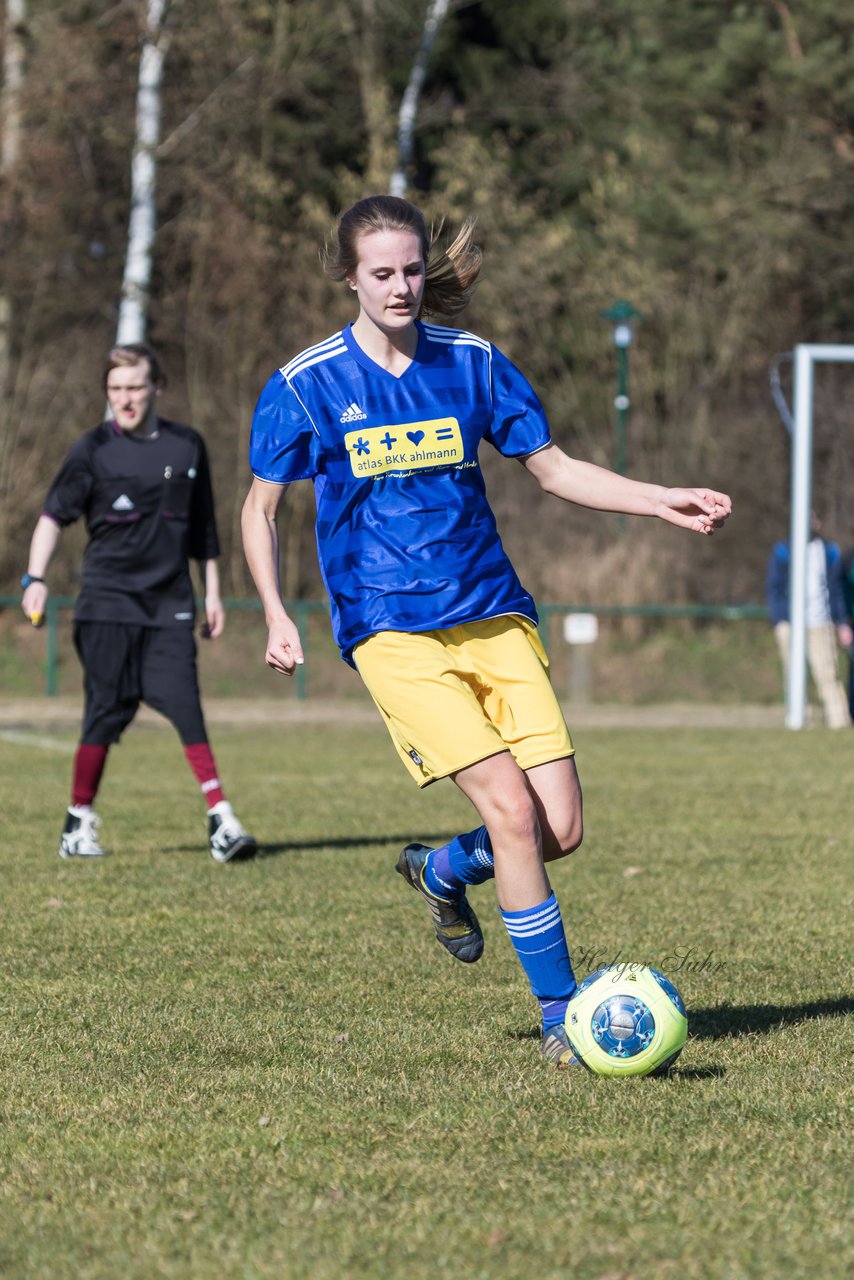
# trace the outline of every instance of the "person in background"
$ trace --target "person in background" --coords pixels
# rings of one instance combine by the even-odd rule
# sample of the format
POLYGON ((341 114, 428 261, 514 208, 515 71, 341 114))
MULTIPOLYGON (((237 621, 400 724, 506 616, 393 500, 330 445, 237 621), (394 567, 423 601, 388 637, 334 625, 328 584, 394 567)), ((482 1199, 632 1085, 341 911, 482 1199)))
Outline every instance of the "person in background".
POLYGON ((578 505, 658 519, 708 537, 730 516, 730 499, 708 488, 673 488, 631 480, 567 455, 552 441, 544 409, 523 374, 489 341, 462 330, 421 322, 421 312, 453 317, 465 307, 480 270, 481 254, 469 222, 445 252, 434 252, 422 213, 405 199, 374 195, 343 213, 326 267, 354 293, 359 315, 351 325, 293 358, 266 383, 254 415, 249 453, 254 479, 243 512, 244 549, 269 625, 265 660, 275 670, 289 675, 304 658, 299 632, 283 607, 277 568, 277 511, 289 482, 310 478, 315 484, 319 554, 341 656, 358 670, 384 719, 402 762, 419 787, 450 777, 474 806, 479 825, 437 849, 415 842, 402 849, 395 869, 426 903, 438 941, 456 960, 472 964, 483 954, 483 934, 466 892, 494 878, 502 918, 541 1013, 541 1056, 558 1067, 575 1061, 563 1021, 575 984, 560 910, 545 865, 576 850, 582 839, 582 799, 572 743, 549 674, 535 607, 503 549, 477 457, 482 441, 516 462, 546 491, 578 505))
MULTIPOLYGON (((821 537, 821 520, 812 512, 807 557, 806 614, 808 664, 821 702, 826 723, 831 728, 838 729, 850 726, 851 722, 847 697, 839 676, 837 657, 838 646, 848 649, 852 643, 852 629, 848 620, 843 592, 840 547, 821 537)), ((788 681, 790 642, 790 546, 787 540, 775 542, 769 557, 766 575, 766 601, 780 655, 785 685, 788 681)))
POLYGON ((253 856, 258 846, 243 828, 225 797, 207 735, 199 693, 194 632, 195 609, 189 559, 199 561, 205 600, 204 637, 217 638, 225 627, 217 564, 219 549, 207 452, 199 432, 157 416, 156 404, 166 380, 155 352, 144 343, 116 346, 107 355, 103 383, 111 416, 74 443, 54 480, 32 537, 27 570, 21 581, 23 611, 37 626, 43 619, 48 596, 47 573, 63 528, 83 517, 89 534, 74 618, 74 642, 84 670, 85 704, 81 737, 74 757, 71 797, 59 846, 60 857, 98 858, 106 854, 99 841, 99 820, 93 808, 109 752, 144 701, 167 717, 176 728, 207 807, 209 851, 218 863, 253 856))
POLYGON ((850 635, 848 646, 849 669, 848 674, 848 693, 849 713, 852 723, 854 723, 854 546, 843 555, 842 565, 843 595, 846 607, 847 619, 850 635))

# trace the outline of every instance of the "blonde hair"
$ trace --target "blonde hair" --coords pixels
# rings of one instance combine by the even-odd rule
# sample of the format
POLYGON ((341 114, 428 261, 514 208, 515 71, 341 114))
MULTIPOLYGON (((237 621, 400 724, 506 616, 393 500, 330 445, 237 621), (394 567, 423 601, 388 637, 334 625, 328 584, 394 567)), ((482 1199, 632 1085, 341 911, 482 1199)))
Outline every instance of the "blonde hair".
POLYGON ((421 308, 422 313, 454 317, 465 309, 473 294, 483 261, 482 249, 474 241, 475 218, 466 219, 454 240, 431 257, 435 239, 442 233, 443 222, 428 232, 423 215, 416 206, 398 197, 377 194, 359 201, 340 216, 332 246, 327 244, 320 253, 324 268, 333 279, 342 281, 354 275, 359 261, 358 243, 361 237, 379 231, 411 231, 419 238, 425 265, 425 285, 421 308))
POLYGON ((160 361, 151 347, 146 343, 135 343, 114 346, 107 354, 103 374, 103 387, 106 391, 109 374, 115 367, 131 367, 144 361, 148 362, 151 381, 155 387, 162 387, 166 385, 166 376, 160 361))

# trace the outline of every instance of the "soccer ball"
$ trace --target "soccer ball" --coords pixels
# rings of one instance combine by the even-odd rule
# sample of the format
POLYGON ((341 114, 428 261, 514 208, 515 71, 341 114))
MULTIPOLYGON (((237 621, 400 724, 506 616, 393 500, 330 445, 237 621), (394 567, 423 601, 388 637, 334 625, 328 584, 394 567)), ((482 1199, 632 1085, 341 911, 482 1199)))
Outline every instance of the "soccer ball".
POLYGON ((569 1041, 580 1062, 594 1074, 608 1076, 663 1074, 679 1056, 686 1041, 688 1026, 684 1003, 675 986, 659 972, 646 965, 620 963, 597 970, 580 983, 568 1004, 565 1024, 569 1041))

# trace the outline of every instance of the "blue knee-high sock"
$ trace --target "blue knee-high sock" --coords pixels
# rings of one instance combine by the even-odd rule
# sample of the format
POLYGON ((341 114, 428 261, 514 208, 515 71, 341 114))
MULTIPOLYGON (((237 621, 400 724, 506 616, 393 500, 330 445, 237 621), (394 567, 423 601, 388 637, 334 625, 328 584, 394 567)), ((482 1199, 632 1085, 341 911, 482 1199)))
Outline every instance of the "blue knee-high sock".
POLYGON ((520 962, 529 980, 533 994, 537 997, 541 1006, 544 1031, 563 1020, 568 1002, 576 986, 559 906, 553 893, 544 903, 521 911, 501 911, 501 915, 520 962))
POLYGON ((491 842, 485 826, 457 837, 446 845, 432 851, 425 862, 423 873, 424 883, 430 892, 442 897, 455 898, 464 893, 467 886, 480 884, 494 877, 494 864, 491 842))

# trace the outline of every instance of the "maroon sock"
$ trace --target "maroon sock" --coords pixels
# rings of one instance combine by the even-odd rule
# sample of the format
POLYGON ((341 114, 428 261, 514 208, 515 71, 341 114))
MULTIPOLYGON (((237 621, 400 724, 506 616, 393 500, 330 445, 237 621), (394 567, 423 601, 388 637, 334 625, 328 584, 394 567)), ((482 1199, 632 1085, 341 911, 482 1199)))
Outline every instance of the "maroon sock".
POLYGON ((192 770, 199 783, 209 809, 224 799, 224 795, 217 773, 215 761, 208 743, 200 743, 184 746, 185 755, 192 770))
POLYGON ((104 769, 109 748, 103 745, 79 744, 76 752, 73 769, 71 800, 74 806, 91 806, 97 793, 104 769))

